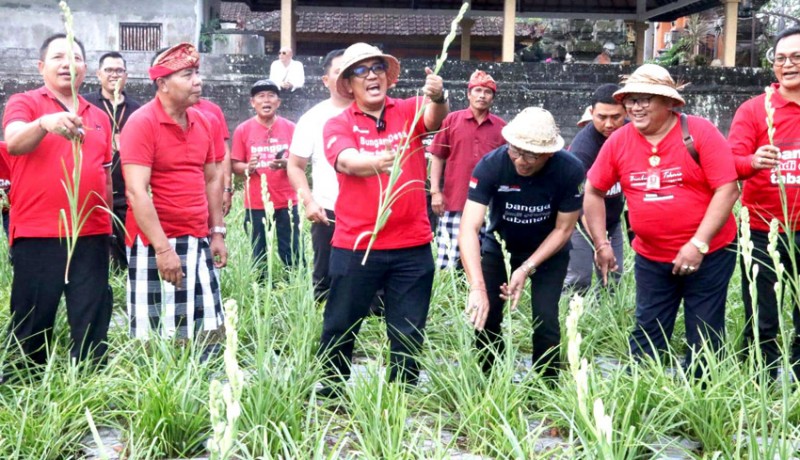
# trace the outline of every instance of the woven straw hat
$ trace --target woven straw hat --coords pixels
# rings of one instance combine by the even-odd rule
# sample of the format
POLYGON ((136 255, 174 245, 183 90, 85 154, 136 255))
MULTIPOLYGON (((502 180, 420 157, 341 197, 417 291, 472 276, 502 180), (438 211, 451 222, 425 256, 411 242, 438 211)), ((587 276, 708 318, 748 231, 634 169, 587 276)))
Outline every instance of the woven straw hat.
POLYGON ((353 95, 347 90, 344 84, 346 74, 349 69, 364 60, 372 58, 380 58, 384 60, 388 67, 386 74, 389 87, 398 81, 400 70, 400 65, 398 60, 393 56, 388 54, 384 54, 379 48, 365 43, 355 43, 347 48, 343 55, 343 61, 340 72, 335 81, 337 91, 339 95, 346 98, 353 99, 353 95))
POLYGON ((678 91, 684 88, 686 84, 680 85, 676 84, 666 69, 656 64, 644 64, 635 70, 633 74, 623 77, 621 81, 624 85, 623 87, 614 93, 614 98, 621 103, 626 94, 635 94, 633 93, 658 95, 673 99, 678 103, 678 107, 685 105, 685 101, 678 91))
POLYGON ((554 153, 564 148, 564 139, 559 135, 559 130, 551 113, 541 107, 528 107, 521 112, 509 123, 502 129, 501 134, 508 143, 522 150, 537 153, 554 153))
POLYGON ((587 125, 588 123, 592 121, 592 106, 590 105, 586 107, 586 108, 577 124, 578 127, 583 127, 587 125))

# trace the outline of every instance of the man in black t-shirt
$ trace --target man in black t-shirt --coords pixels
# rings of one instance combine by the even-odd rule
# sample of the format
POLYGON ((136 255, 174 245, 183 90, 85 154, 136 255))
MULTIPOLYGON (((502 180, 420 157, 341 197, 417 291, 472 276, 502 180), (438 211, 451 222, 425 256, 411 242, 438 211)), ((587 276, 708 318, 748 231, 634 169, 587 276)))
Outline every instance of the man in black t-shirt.
MULTIPOLYGON (((613 98, 613 93, 620 88, 615 84, 604 84, 595 91, 591 103, 591 121, 577 134, 568 150, 582 163, 586 171, 590 169, 597 157, 602 146, 610 135, 626 123, 626 112, 624 106, 613 98)), ((594 250, 588 233, 581 220, 571 238, 572 246, 565 286, 584 294, 588 291, 592 283, 592 274, 594 266, 594 250)), ((607 192, 605 199, 608 236, 620 270, 614 278, 618 279, 622 271, 623 247, 621 216, 624 206, 624 199, 619 182, 607 192)), ((598 270, 598 280, 600 275, 598 270)))
POLYGON ((99 66, 96 74, 100 82, 101 86, 99 91, 82 95, 86 100, 105 111, 111 122, 114 133, 113 144, 112 182, 113 196, 113 211, 119 222, 113 222, 112 229, 113 230, 110 251, 113 264, 123 270, 127 269, 127 259, 125 243, 125 218, 127 211, 127 203, 125 193, 125 186, 119 156, 119 135, 129 116, 140 107, 139 103, 126 95, 124 89, 127 77, 126 61, 119 52, 109 52, 102 55, 99 60, 99 66), (115 89, 119 96, 115 98, 115 89))
POLYGON ((569 259, 569 240, 579 216, 582 203, 584 174, 581 164, 563 148, 564 142, 550 112, 537 107, 529 107, 516 116, 501 132, 508 143, 489 153, 478 163, 471 177, 467 202, 461 220, 459 240, 462 262, 471 287, 465 312, 477 331, 476 339, 484 371, 490 370, 495 358, 503 349, 501 326, 503 315, 503 299, 510 300, 515 309, 527 278, 531 278, 531 297, 534 327, 533 340, 533 362, 547 376, 555 376, 560 336, 558 305, 569 259), (495 235, 502 239, 511 257, 512 274, 510 280, 506 272, 501 246, 495 235), (490 220, 485 239, 479 243, 479 233, 488 206, 490 220))

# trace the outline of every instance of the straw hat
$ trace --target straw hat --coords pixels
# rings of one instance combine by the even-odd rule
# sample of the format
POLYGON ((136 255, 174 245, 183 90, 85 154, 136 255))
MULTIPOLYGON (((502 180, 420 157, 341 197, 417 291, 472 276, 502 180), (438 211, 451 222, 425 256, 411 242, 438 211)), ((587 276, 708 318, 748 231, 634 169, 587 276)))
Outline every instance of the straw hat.
POLYGON ((501 134, 508 143, 522 150, 537 153, 554 153, 564 148, 564 139, 559 135, 559 130, 551 113, 541 107, 528 107, 521 112, 509 123, 502 129, 501 134))
POLYGON ((389 87, 398 81, 400 70, 400 66, 399 62, 395 57, 388 54, 384 54, 379 48, 365 43, 355 43, 347 48, 342 56, 343 60, 340 72, 335 81, 336 89, 339 95, 346 98, 352 99, 353 95, 347 90, 344 84, 346 74, 348 70, 360 62, 372 58, 380 58, 384 60, 388 67, 386 74, 389 87))
POLYGON ((625 83, 623 87, 614 93, 614 98, 621 103, 626 94, 638 93, 645 94, 658 95, 673 99, 678 103, 678 107, 685 105, 685 101, 678 91, 684 88, 686 84, 680 85, 676 84, 666 69, 656 64, 644 64, 637 68, 633 74, 623 77, 621 83, 625 83))
POLYGON ((592 106, 590 105, 586 107, 586 108, 577 124, 578 127, 583 127, 587 125, 588 123, 592 121, 592 106))

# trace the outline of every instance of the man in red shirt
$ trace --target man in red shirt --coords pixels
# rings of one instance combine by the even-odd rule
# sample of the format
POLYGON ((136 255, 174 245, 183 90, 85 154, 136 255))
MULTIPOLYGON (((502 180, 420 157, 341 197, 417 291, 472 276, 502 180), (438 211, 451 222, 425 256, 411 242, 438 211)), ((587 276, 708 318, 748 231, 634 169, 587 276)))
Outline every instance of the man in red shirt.
POLYGON ((448 114, 439 131, 435 136, 429 149, 431 153, 430 180, 431 205, 433 210, 439 217, 437 236, 438 246, 437 266, 442 269, 460 265, 460 254, 458 244, 459 227, 464 206, 466 202, 470 176, 478 161, 488 153, 504 143, 500 130, 506 125, 505 121, 490 112, 497 89, 495 80, 488 74, 477 69, 470 78, 467 91, 468 108, 448 114))
MULTIPOLYGON (((325 310, 319 354, 324 361, 328 378, 348 378, 355 336, 377 290, 384 288, 385 316, 390 344, 390 379, 416 383, 419 371, 414 357, 422 343, 431 294, 434 269, 430 246, 431 234, 425 195, 426 162, 421 137, 428 131, 438 129, 448 110, 442 79, 428 69, 422 97, 403 100, 387 97, 386 92, 398 79, 401 68, 397 59, 366 43, 357 43, 346 48, 340 72, 335 81, 338 94, 355 100, 344 112, 328 121, 324 128, 325 154, 338 174, 340 190, 335 207, 336 223, 330 259, 331 288, 325 310), (374 229, 380 195, 387 185, 393 161, 402 161, 403 167, 395 185, 395 190, 404 187, 399 198, 392 204, 390 216, 375 240, 366 263, 361 265, 370 236, 361 237, 374 229), (417 111, 424 106, 424 114, 415 125, 411 125, 417 111), (408 137, 410 142, 408 151, 398 151, 408 137)), ((329 381, 320 394, 330 396, 341 382, 329 381)))
POLYGON ((8 238, 9 220, 9 202, 8 195, 10 192, 10 172, 8 164, 8 152, 6 143, 4 141, 0 141, 0 209, 2 212, 2 222, 3 230, 8 238))
POLYGON ((158 54, 149 70, 149 75, 157 87, 155 98, 132 115, 121 134, 121 151, 129 208, 126 224, 128 232, 129 262, 127 293, 131 333, 135 338, 147 338, 152 328, 159 329, 162 335, 192 338, 195 333, 215 331, 222 325, 222 310, 217 269, 224 267, 227 260, 221 204, 222 178, 218 171, 221 156, 214 151, 214 129, 203 114, 193 107, 200 98, 203 84, 199 76, 199 54, 192 44, 180 43, 158 54))
POLYGON ((269 214, 274 218, 278 240, 278 253, 285 266, 292 266, 300 260, 300 250, 299 217, 297 209, 297 196, 291 185, 286 171, 287 159, 295 125, 286 119, 277 115, 277 111, 280 106, 280 90, 277 84, 269 80, 260 80, 251 87, 251 105, 257 114, 238 126, 234 132, 233 147, 231 155, 233 172, 245 177, 245 226, 250 233, 253 252, 253 261, 262 267, 262 274, 266 272, 269 261, 267 254, 267 226, 272 224, 269 214), (267 204, 273 209, 275 213, 266 211, 267 204), (266 180, 266 191, 261 185, 266 180))
POLYGON ((595 246, 595 260, 606 284, 609 271, 617 270, 617 262, 607 237, 605 196, 608 190, 619 182, 628 203, 631 224, 636 235, 632 245, 636 253, 634 269, 636 282, 636 324, 629 344, 634 357, 652 356, 666 350, 681 301, 685 309, 685 326, 688 345, 686 364, 698 376, 702 367, 692 364, 693 353, 705 342, 714 350, 719 349, 724 333, 727 287, 734 268, 736 254, 732 243, 736 235, 736 226, 731 210, 738 196, 735 167, 730 149, 721 133, 708 120, 692 116, 686 117, 697 155, 696 160, 684 144, 680 115, 673 110, 686 104, 668 71, 657 65, 646 63, 625 79, 625 86, 613 94, 625 106, 630 122, 612 134, 605 142, 587 177, 584 205, 586 222, 595 246))
POLYGON ((230 210, 233 192, 232 183, 230 149, 228 143, 228 139, 230 139, 230 133, 224 113, 218 104, 202 97, 194 107, 203 113, 211 124, 214 138, 215 152, 221 164, 222 168, 217 168, 220 175, 221 173, 223 188, 222 205, 223 217, 227 216, 230 210))
MULTIPOLYGON (((12 96, 6 106, 3 121, 9 156, 13 204, 8 238, 13 249, 13 265, 14 277, 11 290, 11 332, 25 356, 38 365, 47 361, 47 343, 50 339, 60 298, 64 293, 72 339, 71 358, 79 360, 89 357, 101 358, 107 349, 106 340, 112 301, 108 287, 108 236, 111 231, 109 215, 100 208, 111 204, 111 125, 104 112, 73 92, 69 68, 69 43, 63 33, 47 37, 41 48, 38 68, 45 84, 41 88, 12 96), (72 223, 65 224, 59 216, 63 212, 70 217, 70 206, 64 187, 66 167, 71 182, 74 166, 73 139, 80 139, 82 155, 79 189, 77 198, 78 206, 85 210, 81 218, 85 220, 75 236, 72 223), (66 283, 67 246, 64 237, 67 233, 78 239, 69 267, 69 278, 66 283)), ((86 75, 83 46, 77 39, 72 51, 76 62, 75 89, 79 89, 86 75)))
MULTIPOLYGON (((797 232, 800 228, 800 143, 800 97, 800 28, 792 27, 781 32, 776 39, 773 69, 778 82, 772 85, 773 92, 770 102, 775 111, 773 117, 773 144, 769 139, 765 104, 766 94, 762 94, 742 104, 736 112, 730 129, 729 140, 734 156, 739 179, 744 179, 742 205, 749 209, 751 237, 753 244, 753 262, 762 265, 756 279, 758 324, 760 347, 771 375, 776 378, 780 359, 778 341, 780 308, 774 287, 778 281, 774 265, 767 253, 770 220, 777 219, 780 224, 777 250, 788 274, 781 280, 785 289, 794 292, 795 284, 789 280, 798 278, 792 261, 800 260, 800 237, 797 232), (779 184, 779 176, 783 176, 785 197, 779 184)), ((751 279, 742 275, 742 294, 745 310, 744 350, 749 350, 755 339, 751 279)), ((792 311, 795 332, 792 339, 791 360, 796 380, 800 375, 800 310, 797 297, 791 293, 784 299, 792 311)), ((749 271, 742 260, 742 273, 749 271)))

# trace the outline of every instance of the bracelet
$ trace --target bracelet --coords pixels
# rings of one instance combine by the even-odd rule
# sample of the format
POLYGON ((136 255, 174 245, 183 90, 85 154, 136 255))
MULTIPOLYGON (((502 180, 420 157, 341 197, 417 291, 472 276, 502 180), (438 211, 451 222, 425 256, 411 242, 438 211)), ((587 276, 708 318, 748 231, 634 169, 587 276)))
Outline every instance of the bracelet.
POLYGON ((43 126, 41 122, 42 118, 41 117, 37 119, 38 121, 38 126, 46 135, 47 131, 43 126))
POLYGON ((233 191, 234 190, 230 187, 226 187, 223 189, 224 193, 232 193, 233 191))
POLYGON ((166 253, 172 250, 172 247, 169 247, 165 249, 157 252, 156 253, 155 255, 158 256, 166 253))
POLYGON ((594 253, 596 254, 602 249, 607 246, 611 246, 609 245, 611 244, 609 240, 607 240, 602 243, 596 246, 594 253))

